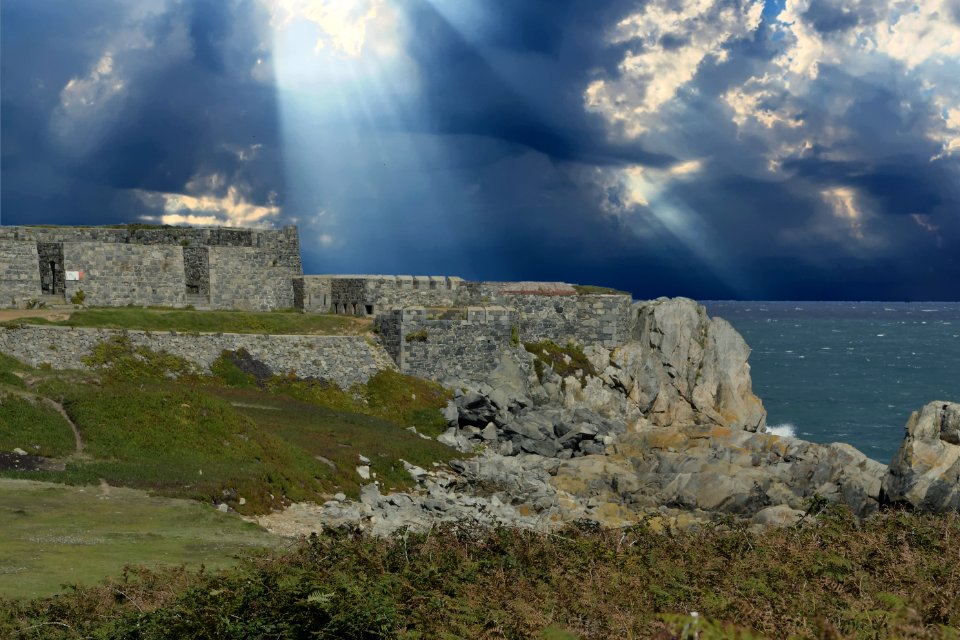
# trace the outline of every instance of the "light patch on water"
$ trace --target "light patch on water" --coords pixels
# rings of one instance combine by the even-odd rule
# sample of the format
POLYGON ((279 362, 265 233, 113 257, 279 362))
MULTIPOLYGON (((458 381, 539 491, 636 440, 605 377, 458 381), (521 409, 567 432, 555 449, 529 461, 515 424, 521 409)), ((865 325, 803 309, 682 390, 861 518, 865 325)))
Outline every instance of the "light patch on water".
POLYGON ((767 433, 781 437, 790 438, 797 438, 796 433, 795 426, 789 422, 781 424, 767 427, 767 433))

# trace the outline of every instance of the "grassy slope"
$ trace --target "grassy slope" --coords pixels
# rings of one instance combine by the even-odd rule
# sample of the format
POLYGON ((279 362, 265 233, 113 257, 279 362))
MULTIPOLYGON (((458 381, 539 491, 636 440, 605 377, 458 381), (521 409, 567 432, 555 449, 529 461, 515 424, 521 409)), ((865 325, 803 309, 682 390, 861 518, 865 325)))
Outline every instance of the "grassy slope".
MULTIPOLYGON (((166 372, 188 370, 177 358, 138 349, 136 357, 118 340, 98 348, 96 358, 103 368, 95 374, 40 372, 15 364, 33 380, 32 392, 45 394, 61 403, 81 433, 86 455, 68 458, 65 472, 0 471, 1 475, 75 484, 96 484, 102 479, 112 485, 152 490, 158 495, 224 502, 244 514, 264 513, 294 501, 321 501, 339 491, 357 497, 362 480, 355 470, 360 454, 371 459, 371 471, 389 487, 406 488, 412 483, 400 460, 424 466, 450 459, 456 451, 405 430, 411 424, 426 432, 439 432, 443 419, 438 409, 446 402, 446 394, 438 385, 387 371, 347 392, 333 385, 276 378, 267 389, 257 388, 252 378, 222 359, 215 368, 220 378, 186 375, 179 380, 167 379, 166 372)), ((9 415, 0 443, 27 449, 35 441, 53 442, 63 436, 64 421, 39 422, 18 403, 9 415)))
POLYGON ((42 318, 21 318, 3 323, 9 325, 28 324, 149 330, 158 331, 247 333, 341 335, 354 335, 368 333, 372 325, 370 319, 324 314, 303 314, 295 311, 281 312, 203 311, 159 309, 131 307, 83 309, 73 312, 68 319, 55 321, 42 318))
POLYGON ((48 457, 62 457, 71 454, 75 447, 74 437, 69 425, 56 410, 34 399, 17 395, 11 391, 0 391, 0 451, 11 451, 17 447, 28 453, 48 457))
POLYGON ((389 372, 347 392, 317 381, 272 380, 269 390, 256 387, 253 379, 222 358, 218 378, 187 373, 179 380, 168 379, 169 372, 191 370, 175 357, 138 350, 135 355, 118 340, 97 350, 97 372, 64 372, 37 370, 0 355, 0 450, 19 448, 65 459, 66 471, 0 471, 0 477, 28 479, 75 485, 47 501, 0 490, 0 591, 22 595, 48 592, 57 580, 90 583, 130 562, 225 560, 230 545, 218 549, 205 542, 216 537, 203 520, 222 516, 204 504, 174 513, 141 492, 136 499, 118 500, 115 487, 146 489, 153 496, 225 502, 241 513, 263 513, 292 501, 322 501, 338 491, 357 497, 362 480, 355 470, 361 453, 371 459, 371 470, 386 487, 405 488, 412 483, 400 460, 428 467, 458 455, 454 450, 404 430, 413 424, 425 431, 436 430, 446 395, 437 385, 389 372), (83 438, 84 454, 75 456, 72 431, 59 414, 43 405, 25 400, 22 394, 45 397, 61 403, 83 438), (79 512, 70 505, 73 498, 94 496, 103 482, 114 491, 112 502, 78 502, 79 512), (32 544, 24 537, 30 528, 66 532, 41 536, 32 544), (124 522, 154 532, 133 535, 124 522), (22 589, 2 587, 14 577, 22 589), (58 579, 51 572, 59 564, 65 569, 58 579))

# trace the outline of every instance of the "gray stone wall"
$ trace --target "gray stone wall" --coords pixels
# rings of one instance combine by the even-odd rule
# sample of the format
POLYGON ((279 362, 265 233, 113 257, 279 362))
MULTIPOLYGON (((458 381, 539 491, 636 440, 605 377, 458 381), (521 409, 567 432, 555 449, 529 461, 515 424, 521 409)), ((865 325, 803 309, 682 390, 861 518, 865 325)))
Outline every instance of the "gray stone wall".
POLYGON ((425 306, 442 307, 463 305, 463 301, 459 299, 458 292, 463 280, 457 277, 437 276, 326 275, 324 276, 304 276, 304 311, 353 315, 378 315, 383 311, 411 306, 425 306))
POLYGON ((209 247, 210 288, 210 307, 216 309, 239 309, 261 311, 294 307, 293 279, 301 275, 299 257, 295 261, 287 259, 272 252, 255 248, 233 247, 209 247))
POLYGON ((302 301, 296 304, 297 308, 304 310, 305 312, 322 313, 332 313, 332 301, 331 278, 328 276, 305 276, 299 279, 299 284, 294 283, 296 287, 302 287, 302 301))
POLYGON ((503 307, 469 307, 464 309, 442 311, 414 308, 395 310, 378 317, 377 324, 384 347, 397 361, 402 372, 417 376, 440 381, 460 379, 465 380, 484 375, 497 366, 500 352, 510 347, 514 328, 518 322, 517 311, 503 307))
POLYGON ((589 294, 577 296, 578 318, 576 340, 582 344, 600 344, 607 348, 613 348, 621 345, 630 339, 630 324, 632 297, 628 295, 589 294))
POLYGON ((295 226, 277 230, 178 227, 160 228, 134 228, 82 227, 0 227, 0 299, 0 306, 25 306, 29 300, 40 298, 41 284, 68 300, 78 291, 84 291, 86 304, 93 306, 194 306, 198 308, 265 310, 294 307, 292 278, 303 276, 297 231, 295 226), (83 271, 81 281, 64 281, 64 272, 83 271), (27 285, 27 276, 35 279, 36 283, 27 285))
POLYGON ((24 307, 31 300, 38 300, 41 295, 38 253, 36 242, 15 242, 11 241, 0 244, 0 306, 24 307))
POLYGON ((0 351, 33 366, 47 364, 56 369, 84 369, 83 357, 89 355, 96 345, 120 335, 126 335, 135 346, 145 346, 157 351, 166 351, 192 362, 205 369, 226 350, 246 349, 253 357, 264 362, 277 374, 291 372, 301 377, 318 377, 333 381, 344 388, 358 382, 364 382, 379 370, 397 368, 381 346, 360 336, 309 336, 230 334, 187 334, 172 332, 152 332, 41 326, 22 326, 14 328, 0 328, 0 351))
POLYGON ((572 341, 582 344, 599 344, 611 349, 622 344, 629 338, 628 324, 632 299, 629 295, 602 294, 574 295, 563 294, 557 295, 499 292, 488 290, 498 304, 515 309, 519 314, 520 337, 524 342, 551 340, 560 344, 572 341))
POLYGON ((549 296, 518 294, 505 296, 504 305, 518 310, 520 318, 520 335, 524 342, 535 342, 549 339, 562 344, 570 340, 579 341, 577 327, 579 320, 578 300, 576 295, 564 296, 549 296))
POLYGON ((127 227, 0 227, 0 243, 11 241, 56 242, 93 242, 149 245, 164 244, 184 246, 220 246, 255 247, 265 251, 299 256, 299 240, 296 227, 290 226, 279 230, 212 227, 172 227, 144 228, 133 225, 127 227))
POLYGON ((184 306, 186 293, 182 247, 167 245, 144 245, 91 242, 64 242, 63 247, 65 269, 84 271, 82 280, 66 282, 66 300, 70 299, 79 291, 83 290, 85 304, 92 306, 184 306))

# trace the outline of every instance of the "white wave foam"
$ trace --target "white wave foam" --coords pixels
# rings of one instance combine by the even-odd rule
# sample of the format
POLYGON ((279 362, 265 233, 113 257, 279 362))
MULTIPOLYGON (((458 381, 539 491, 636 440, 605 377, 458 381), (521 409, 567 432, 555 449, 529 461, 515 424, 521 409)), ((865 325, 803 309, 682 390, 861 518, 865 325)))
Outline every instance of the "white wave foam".
POLYGON ((784 424, 769 426, 767 428, 767 433, 781 437, 796 438, 796 433, 795 426, 790 423, 782 423, 784 424))

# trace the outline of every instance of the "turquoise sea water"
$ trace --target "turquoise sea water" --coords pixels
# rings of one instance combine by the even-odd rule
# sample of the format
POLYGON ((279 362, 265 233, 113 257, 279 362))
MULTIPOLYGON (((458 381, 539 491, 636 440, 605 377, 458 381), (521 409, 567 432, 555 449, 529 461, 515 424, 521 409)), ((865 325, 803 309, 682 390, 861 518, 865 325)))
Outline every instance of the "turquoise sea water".
POLYGON ((817 442, 847 442, 877 460, 888 464, 903 438, 905 424, 911 412, 932 400, 960 401, 960 303, 818 302, 749 302, 705 301, 709 314, 725 318, 742 334, 752 349, 750 360, 754 391, 763 401, 768 413, 768 423, 775 431, 817 442))

